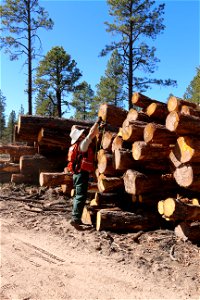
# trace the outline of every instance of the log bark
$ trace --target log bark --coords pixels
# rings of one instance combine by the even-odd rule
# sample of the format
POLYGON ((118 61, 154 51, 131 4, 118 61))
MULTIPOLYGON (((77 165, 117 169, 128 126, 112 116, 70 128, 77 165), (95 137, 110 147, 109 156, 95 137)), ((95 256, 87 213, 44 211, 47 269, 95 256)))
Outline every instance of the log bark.
POLYGON ((164 125, 153 123, 148 123, 144 128, 144 133, 143 138, 146 143, 153 144, 172 145, 174 145, 176 142, 177 136, 175 132, 172 132, 167 129, 164 125))
POLYGON ((176 111, 180 111, 182 106, 185 105, 192 108, 197 109, 197 105, 196 104, 182 99, 175 96, 170 96, 170 98, 168 100, 167 107, 169 112, 176 111))
POLYGON ((200 163, 200 139, 198 138, 186 136, 184 136, 178 138, 174 148, 173 151, 174 154, 178 161, 179 161, 182 163, 188 163, 186 162, 195 163, 200 163))
POLYGON ((8 162, 4 163, 0 163, 0 172, 16 173, 19 173, 20 171, 19 164, 11 163, 8 162))
POLYGON ((105 152, 102 151, 98 152, 97 158, 98 164, 97 162, 97 167, 100 173, 103 173, 105 175, 115 175, 116 171, 113 164, 113 154, 108 153, 104 151, 105 152))
POLYGON ((101 193, 116 192, 118 190, 124 190, 124 183, 123 178, 119 177, 106 177, 105 175, 101 174, 98 178, 98 188, 101 193))
POLYGON ((200 241, 200 222, 181 222, 180 224, 176 226, 174 231, 177 237, 178 237, 184 240, 184 241, 189 240, 195 243, 199 243, 200 241))
POLYGON ((123 140, 127 141, 132 143, 136 141, 143 140, 144 130, 144 129, 147 124, 146 122, 138 121, 134 121, 134 123, 131 123, 128 127, 124 128, 122 128, 122 136, 123 140))
POLYGON ((160 175, 161 174, 147 174, 149 175, 134 170, 128 169, 124 174, 123 178, 124 180, 125 191, 130 194, 137 195, 144 194, 142 193, 154 192, 156 188, 160 190, 172 190, 176 188, 176 184, 171 173, 169 177, 160 175))
POLYGON ((106 104, 108 103, 104 103, 100 105, 98 113, 98 115, 100 118, 101 116, 103 121, 116 127, 121 127, 122 124, 126 117, 128 112, 125 110, 119 107, 112 105, 106 104))
POLYGON ((150 122, 151 120, 151 119, 146 113, 142 111, 138 111, 132 108, 128 111, 128 112, 127 116, 123 123, 122 122, 122 127, 125 127, 129 125, 129 123, 133 122, 134 121, 139 121, 150 122))
POLYGON ((171 131, 173 132, 177 132, 175 133, 180 136, 189 135, 193 135, 200 136, 200 118, 189 115, 186 115, 175 112, 177 111, 173 111, 169 113, 166 119, 166 128, 171 131))
POLYGON ((137 141, 132 144, 132 155, 135 160, 146 161, 155 161, 155 165, 157 161, 168 161, 169 156, 171 149, 169 146, 165 146, 158 144, 148 144, 143 141, 137 141))
POLYGON ((104 150, 111 151, 112 149, 112 144, 114 139, 117 135, 118 134, 113 132, 107 131, 105 132, 104 133, 102 137, 101 144, 101 145, 104 150))
POLYGON ((175 169, 174 175, 175 181, 176 179, 177 184, 183 187, 199 192, 200 190, 200 164, 184 164, 175 169))
POLYGON ((133 104, 144 109, 145 109, 152 103, 161 103, 160 101, 152 99, 140 93, 137 92, 133 94, 132 99, 132 104, 133 104))
POLYGON ((157 103, 153 102, 147 107, 146 112, 149 117, 153 119, 158 123, 165 124, 165 120, 169 112, 167 108, 167 104, 165 103, 157 103))
MULTIPOLYGON (((168 198, 163 201, 163 208, 161 212, 163 216, 165 218, 168 220, 179 221, 184 221, 188 220, 193 221, 200 221, 200 206, 198 205, 193 205, 185 203, 178 199, 174 198, 168 198)), ((159 213, 161 213, 160 212, 158 209, 159 213)))
POLYGON ((71 143, 71 139, 69 135, 69 132, 67 132, 64 130, 59 130, 48 128, 41 128, 38 134, 38 139, 37 139, 39 144, 43 144, 52 146, 56 146, 62 148, 69 148, 71 143))
POLYGON ((72 175, 67 174, 63 172, 64 173, 55 173, 41 172, 39 176, 39 180, 40 186, 52 186, 67 185, 69 190, 71 190, 73 187, 73 180, 72 175))
POLYGON ((130 230, 132 231, 147 230, 155 228, 159 227, 158 226, 159 222, 158 218, 154 218, 156 217, 150 214, 145 216, 144 215, 136 214, 132 212, 123 211, 118 208, 114 208, 116 209, 102 209, 97 212, 96 230, 99 231, 103 230, 124 231, 130 230))

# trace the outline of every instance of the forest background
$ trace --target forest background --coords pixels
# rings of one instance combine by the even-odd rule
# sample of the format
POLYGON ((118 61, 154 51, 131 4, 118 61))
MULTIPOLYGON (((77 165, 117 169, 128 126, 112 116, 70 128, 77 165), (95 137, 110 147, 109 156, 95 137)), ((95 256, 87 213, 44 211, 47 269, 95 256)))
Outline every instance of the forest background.
MULTIPOLYGON (((54 24, 51 30, 39 29, 38 35, 42 43, 42 47, 40 51, 40 56, 34 60, 34 73, 41 62, 54 47, 62 47, 65 52, 76 62, 76 66, 82 75, 79 79, 79 84, 84 83, 87 91, 87 95, 90 103, 97 101, 105 101, 106 97, 105 90, 102 94, 102 83, 105 84, 105 78, 108 77, 108 72, 113 52, 111 51, 105 56, 100 56, 101 51, 108 45, 120 38, 116 35, 113 35, 105 30, 109 27, 104 22, 108 21, 111 25, 114 19, 109 12, 109 4, 111 8, 112 1, 66 1, 40 1, 39 5, 45 8, 54 24)), ((143 36, 141 42, 146 42, 152 47, 156 47, 156 56, 161 62, 157 61, 154 72, 147 74, 144 68, 138 71, 137 76, 141 77, 145 76, 149 79, 154 78, 165 80, 169 79, 174 80, 178 83, 169 86, 157 85, 149 85, 145 91, 146 96, 165 102, 171 93, 175 95, 200 102, 199 64, 199 1, 155 1, 156 6, 165 3, 163 19, 163 23, 165 27, 162 33, 158 33, 155 39, 151 39, 143 36)), ((10 127, 9 122, 16 121, 18 113, 28 113, 27 102, 27 95, 25 92, 27 81, 27 65, 23 65, 25 59, 22 54, 17 61, 10 61, 8 55, 4 53, 2 48, 1 55, 1 115, 6 121, 5 126, 10 127)), ((62 111, 62 116, 67 117, 74 115, 79 118, 84 118, 78 112, 77 100, 85 95, 75 92, 63 94, 65 107, 62 111)), ((33 113, 39 113, 44 114, 41 110, 37 111, 38 107, 38 91, 36 87, 33 96, 33 113)), ((122 100, 115 104, 128 109, 128 97, 126 92, 122 94, 122 100)), ((143 91, 135 86, 133 91, 143 91)), ((121 88, 125 82, 121 81, 121 88)))

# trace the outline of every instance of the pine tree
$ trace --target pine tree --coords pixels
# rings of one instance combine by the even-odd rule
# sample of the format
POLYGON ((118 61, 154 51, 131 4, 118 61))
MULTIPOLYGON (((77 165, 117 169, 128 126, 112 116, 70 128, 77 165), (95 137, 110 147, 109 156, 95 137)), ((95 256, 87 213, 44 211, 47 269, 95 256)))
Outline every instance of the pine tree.
POLYGON ((8 119, 8 123, 5 131, 5 138, 7 142, 12 143, 13 143, 14 139, 14 125, 16 125, 16 114, 14 110, 12 110, 10 114, 8 119))
POLYGON ((133 107, 131 102, 133 91, 140 90, 138 91, 143 92, 149 88, 151 84, 156 84, 169 86, 170 85, 175 85, 176 81, 168 79, 167 80, 157 79, 151 79, 150 77, 140 76, 136 76, 136 71, 152 74, 156 71, 156 66, 159 61, 155 56, 156 48, 147 44, 147 41, 151 39, 155 39, 157 35, 163 32, 165 27, 163 23, 164 4, 160 4, 156 6, 156 2, 151 0, 107 0, 109 7, 109 13, 114 19, 114 23, 104 22, 107 26, 107 32, 111 32, 113 36, 116 35, 116 40, 109 45, 106 45, 105 49, 100 53, 103 56, 117 48, 123 60, 124 67, 124 71, 126 78, 126 82, 128 89, 128 94, 129 108, 133 107))
POLYGON ((5 109, 6 105, 6 99, 3 95, 1 89, 0 92, 0 141, 2 141, 2 137, 3 138, 6 125, 5 109))
POLYGON ((123 106, 123 102, 125 98, 125 93, 123 89, 124 81, 123 70, 123 66, 121 58, 117 50, 114 50, 109 61, 108 60, 107 67, 105 72, 105 76, 100 77, 100 83, 96 85, 97 89, 97 99, 99 99, 99 102, 104 102, 115 105, 116 106, 123 106))
POLYGON ((15 60, 24 55, 27 57, 25 62, 28 66, 28 86, 27 90, 28 94, 28 112, 31 116, 32 112, 32 98, 33 88, 32 84, 33 70, 33 61, 36 57, 38 53, 38 48, 41 49, 41 41, 37 33, 39 29, 43 28, 48 30, 53 28, 53 21, 48 17, 48 13, 43 8, 39 6, 38 0, 5 0, 5 5, 0 5, 1 21, 1 35, 0 39, 1 43, 0 49, 4 48, 6 53, 9 55, 11 60, 15 60), (36 48, 36 40, 40 44, 36 48))
POLYGON ((196 74, 190 83, 186 90, 185 94, 182 96, 186 99, 192 102, 196 103, 200 105, 200 68, 199 66, 196 70, 197 72, 196 74))
MULTIPOLYGON (((69 101, 65 100, 66 93, 76 92, 75 91, 78 86, 77 82, 82 75, 77 67, 77 63, 73 60, 72 60, 70 55, 66 53, 63 47, 56 46, 51 49, 46 55, 43 60, 41 60, 37 69, 35 84, 38 91, 36 106, 36 110, 39 111, 43 105, 47 108, 51 107, 51 112, 53 112, 56 116, 61 117, 66 111, 62 112, 61 106, 64 105, 69 107, 69 101)), ((45 113, 43 109, 43 114, 45 113)))
POLYGON ((85 81, 83 81, 80 85, 78 90, 73 93, 73 98, 71 104, 71 105, 75 110, 74 118, 81 120, 88 120, 92 118, 91 109, 91 105, 94 100, 94 92, 89 84, 85 81))

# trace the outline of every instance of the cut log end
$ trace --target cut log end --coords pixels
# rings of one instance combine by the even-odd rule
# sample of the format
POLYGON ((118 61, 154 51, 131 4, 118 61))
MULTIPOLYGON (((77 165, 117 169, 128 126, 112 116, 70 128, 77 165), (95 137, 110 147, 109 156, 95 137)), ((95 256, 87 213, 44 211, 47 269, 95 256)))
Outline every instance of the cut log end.
POLYGON ((173 111, 169 113, 166 119, 166 128, 171 131, 173 132, 177 130, 176 129, 178 125, 179 121, 179 117, 177 112, 175 111, 173 111))
POLYGON ((189 187, 193 182, 193 168, 189 165, 183 165, 176 169, 174 173, 174 177, 176 181, 180 186, 185 187, 189 187))
POLYGON ((155 132, 156 127, 154 123, 150 123, 146 125, 144 129, 144 141, 147 143, 151 141, 152 141, 154 134, 154 130, 155 132))

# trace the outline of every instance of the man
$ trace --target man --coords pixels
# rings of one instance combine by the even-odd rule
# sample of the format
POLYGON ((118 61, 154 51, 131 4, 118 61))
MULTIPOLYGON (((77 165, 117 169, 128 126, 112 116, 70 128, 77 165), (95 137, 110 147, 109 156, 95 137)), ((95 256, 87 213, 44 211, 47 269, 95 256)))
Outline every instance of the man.
POLYGON ((79 129, 75 127, 77 126, 72 126, 70 135, 71 139, 71 146, 68 152, 68 161, 67 170, 73 174, 73 182, 75 193, 73 201, 72 218, 70 224, 76 228, 78 228, 82 225, 84 225, 81 220, 83 210, 87 197, 88 185, 90 174, 94 171, 95 163, 94 159, 95 157, 95 151, 93 143, 93 139, 99 134, 99 127, 101 123, 101 118, 99 118, 96 123, 92 126, 87 136, 84 129, 79 129))

